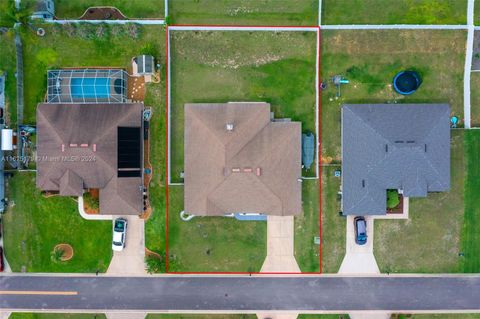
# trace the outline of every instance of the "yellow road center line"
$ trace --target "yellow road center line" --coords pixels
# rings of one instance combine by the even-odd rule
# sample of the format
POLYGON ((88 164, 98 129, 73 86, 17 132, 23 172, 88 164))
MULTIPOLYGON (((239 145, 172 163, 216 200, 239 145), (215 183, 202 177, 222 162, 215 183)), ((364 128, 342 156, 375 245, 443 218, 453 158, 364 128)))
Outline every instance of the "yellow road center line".
POLYGON ((0 295, 66 295, 64 296, 78 295, 78 291, 17 291, 11 290, 1 291, 0 289, 0 295))

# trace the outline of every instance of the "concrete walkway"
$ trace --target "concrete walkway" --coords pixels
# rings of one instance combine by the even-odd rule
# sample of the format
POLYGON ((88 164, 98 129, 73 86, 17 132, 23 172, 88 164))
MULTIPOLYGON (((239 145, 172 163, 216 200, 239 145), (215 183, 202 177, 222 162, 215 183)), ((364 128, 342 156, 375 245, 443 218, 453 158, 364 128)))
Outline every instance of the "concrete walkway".
POLYGON ((466 49, 465 65, 464 74, 464 125, 467 129, 471 127, 471 102, 470 97, 471 89, 470 84, 472 63, 473 51, 474 33, 475 29, 474 24, 474 0, 468 0, 467 13, 467 28, 468 26, 466 49))
POLYGON ((144 220, 139 218, 138 216, 128 216, 124 218, 128 221, 126 240, 126 246, 124 250, 119 252, 114 251, 113 256, 107 271, 107 275, 146 275, 147 273, 145 269, 145 252, 144 229, 144 220))
POLYGON ((267 216, 267 256, 261 269, 261 272, 300 272, 300 270, 294 256, 294 216, 267 216))
POLYGON ((257 318, 260 319, 296 319, 298 316, 298 314, 284 314, 278 313, 280 314, 264 313, 256 313, 257 318))
POLYGON ((367 233, 368 239, 366 245, 357 245, 355 241, 354 220, 355 216, 347 216, 346 253, 339 271, 340 274, 379 274, 380 272, 373 253, 374 228, 373 219, 374 218, 366 216, 365 218, 367 222, 367 233))
POLYGON ((107 313, 105 314, 107 318, 108 319, 144 319, 147 315, 147 313, 146 312, 134 313, 135 312, 129 313, 118 313, 114 312, 116 313, 107 313))

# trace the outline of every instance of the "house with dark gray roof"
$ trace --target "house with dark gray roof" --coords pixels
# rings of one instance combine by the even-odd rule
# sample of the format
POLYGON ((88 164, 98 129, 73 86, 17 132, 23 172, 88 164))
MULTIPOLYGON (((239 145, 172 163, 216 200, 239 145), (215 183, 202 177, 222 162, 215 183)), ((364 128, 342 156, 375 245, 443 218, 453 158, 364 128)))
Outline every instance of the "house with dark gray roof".
POLYGON ((387 189, 397 189, 406 197, 426 197, 428 192, 441 192, 450 190, 450 107, 446 104, 351 104, 342 106, 342 209, 344 215, 386 215, 387 189))

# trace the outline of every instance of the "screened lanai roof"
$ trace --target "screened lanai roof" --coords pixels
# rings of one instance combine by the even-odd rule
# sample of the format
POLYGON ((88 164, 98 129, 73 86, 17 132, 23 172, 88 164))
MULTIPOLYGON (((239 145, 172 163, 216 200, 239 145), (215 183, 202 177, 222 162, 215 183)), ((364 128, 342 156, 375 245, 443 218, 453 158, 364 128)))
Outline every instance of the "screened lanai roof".
POLYGON ((127 84, 128 74, 123 69, 64 69, 60 70, 52 70, 48 71, 47 80, 47 103, 124 103, 127 99, 127 84))

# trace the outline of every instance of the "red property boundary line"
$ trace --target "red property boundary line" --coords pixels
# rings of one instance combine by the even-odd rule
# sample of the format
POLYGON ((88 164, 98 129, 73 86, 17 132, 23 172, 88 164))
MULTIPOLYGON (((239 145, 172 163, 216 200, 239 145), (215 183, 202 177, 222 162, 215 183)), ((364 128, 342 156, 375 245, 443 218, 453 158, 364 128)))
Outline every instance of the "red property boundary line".
POLYGON ((173 25, 170 27, 198 27, 219 28, 218 32, 219 31, 226 31, 219 29, 221 28, 252 29, 256 28, 261 29, 276 29, 281 28, 301 31, 305 28, 315 28, 317 35, 317 45, 316 64, 318 76, 316 80, 317 98, 318 107, 317 107, 318 149, 318 157, 317 155, 318 167, 319 197, 319 234, 320 238, 319 253, 319 272, 174 272, 169 271, 169 249, 168 245, 169 241, 168 231, 169 225, 169 133, 169 102, 170 104, 169 95, 170 91, 169 84, 169 49, 170 45, 169 30, 169 26, 166 24, 166 52, 165 56, 166 62, 166 99, 165 118, 166 128, 165 179, 165 192, 166 232, 165 236, 166 240, 166 274, 173 274, 198 275, 290 275, 297 275, 301 274, 308 275, 317 275, 323 273, 323 238, 322 215, 322 168, 321 164, 322 134, 322 111, 321 88, 321 30, 320 26, 246 26, 224 25, 192 25, 187 24, 183 25, 173 25))

